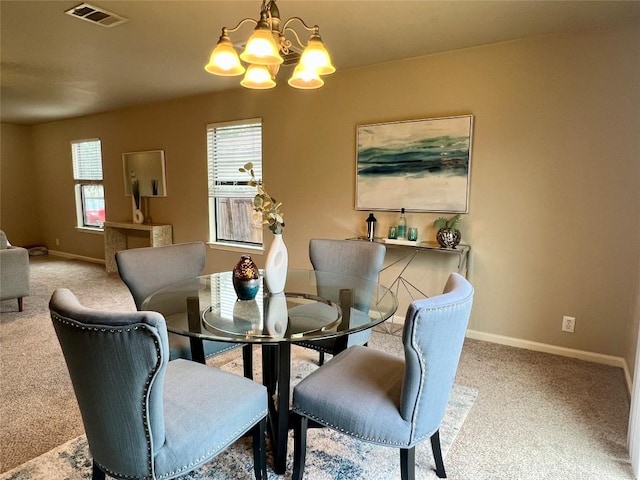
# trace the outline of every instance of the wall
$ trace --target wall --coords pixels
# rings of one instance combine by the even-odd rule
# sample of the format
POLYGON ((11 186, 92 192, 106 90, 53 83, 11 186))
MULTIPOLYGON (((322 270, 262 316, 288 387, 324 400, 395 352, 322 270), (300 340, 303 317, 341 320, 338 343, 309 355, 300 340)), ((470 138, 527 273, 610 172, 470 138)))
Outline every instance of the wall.
POLYGON ((32 152, 31 131, 30 127, 2 124, 0 132, 0 229, 5 231, 10 242, 15 245, 24 245, 40 243, 42 239, 39 226, 38 197, 40 193, 34 187, 34 180, 37 176, 37 170, 34 164, 32 152))
MULTIPOLYGON (((307 244, 311 237, 344 238, 364 234, 367 212, 354 211, 355 135, 357 124, 473 113, 475 118, 469 214, 463 217, 463 240, 472 245, 469 277, 477 290, 470 328, 482 332, 627 358, 631 367, 635 351, 628 342, 640 256, 640 119, 637 112, 640 99, 639 29, 635 27, 522 40, 335 73, 320 91, 302 92, 283 86, 267 92, 236 90, 36 126, 32 128, 34 152, 41 209, 48 212, 39 219, 42 236, 50 246, 58 237, 61 251, 97 258, 103 257, 102 237, 75 231, 69 141, 92 137, 102 138, 108 220, 125 220, 131 215, 129 198, 123 195, 122 152, 164 148, 167 161, 167 198, 151 199, 152 221, 173 224, 175 242, 208 239, 205 125, 211 122, 257 117, 263 117, 265 181, 269 191, 283 202, 286 222, 285 235, 293 267, 308 267, 307 244), (559 331, 564 314, 578 318, 574 335, 559 331)), ((426 256, 407 274, 431 293, 438 291, 449 267, 444 260, 426 256)), ((209 249, 207 271, 230 269, 240 253, 209 249)), ((438 214, 410 214, 409 223, 420 227, 421 239, 434 237, 430 224, 438 214)), ((397 219, 397 212, 376 212, 381 231, 397 219)), ((403 298, 400 314, 404 315, 407 299, 403 298)), ((259 265, 264 255, 253 255, 259 265)))

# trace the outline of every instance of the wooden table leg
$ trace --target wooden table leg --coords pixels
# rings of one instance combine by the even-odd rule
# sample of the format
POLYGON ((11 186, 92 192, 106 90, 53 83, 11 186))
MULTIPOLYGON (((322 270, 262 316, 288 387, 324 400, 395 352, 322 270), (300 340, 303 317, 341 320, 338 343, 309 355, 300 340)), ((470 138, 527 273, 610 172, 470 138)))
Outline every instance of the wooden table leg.
MULTIPOLYGON (((189 330, 195 333, 201 333, 200 316, 200 312, 199 297, 187 297, 187 310, 189 330)), ((195 361, 204 364, 206 363, 203 341, 201 338, 189 337, 192 361, 195 361)))
POLYGON ((276 345, 262 345, 263 371, 263 383, 267 389, 269 402, 269 432, 273 451, 274 465, 274 471, 280 475, 286 472, 287 445, 289 426, 290 378, 291 346, 289 342, 283 342, 276 345))
POLYGON ((274 448, 274 471, 278 474, 284 474, 286 470, 287 448, 289 425, 290 383, 291 353, 291 345, 288 341, 279 343, 278 366, 278 380, 277 397, 278 401, 277 410, 277 417, 274 448))

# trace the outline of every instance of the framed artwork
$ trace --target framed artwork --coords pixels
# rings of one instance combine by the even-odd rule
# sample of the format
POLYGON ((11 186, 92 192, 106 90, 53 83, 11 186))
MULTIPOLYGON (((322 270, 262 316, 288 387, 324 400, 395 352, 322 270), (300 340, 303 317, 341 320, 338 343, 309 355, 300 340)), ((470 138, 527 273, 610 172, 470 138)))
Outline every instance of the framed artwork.
POLYGON ((356 196, 355 201, 357 210, 399 210, 404 207, 406 211, 468 213, 468 206, 473 120, 473 115, 458 116, 362 125, 357 126, 356 196))

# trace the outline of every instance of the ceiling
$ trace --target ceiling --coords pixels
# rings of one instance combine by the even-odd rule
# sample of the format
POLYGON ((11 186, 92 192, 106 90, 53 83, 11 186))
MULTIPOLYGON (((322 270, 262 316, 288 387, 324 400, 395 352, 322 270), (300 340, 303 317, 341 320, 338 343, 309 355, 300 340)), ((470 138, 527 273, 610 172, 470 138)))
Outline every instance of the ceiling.
MULTIPOLYGON (((87 2, 126 18, 128 22, 108 28, 65 15, 65 11, 79 5, 81 1, 51 0, 0 0, 1 122, 18 124, 35 124, 231 88, 239 88, 239 78, 215 77, 204 71, 203 67, 224 26, 231 28, 243 17, 259 17, 260 0, 211 1, 127 1, 97 0, 87 2)), ((628 22, 640 23, 640 1, 542 1, 514 0, 510 1, 350 0, 343 1, 321 0, 292 1, 278 0, 282 21, 294 16, 300 17, 309 25, 317 24, 338 71, 362 66, 539 35, 611 26, 628 22)), ((248 24, 231 37, 233 42, 245 39, 252 28, 248 24)), ((280 72, 279 83, 286 83, 286 72, 280 72)))

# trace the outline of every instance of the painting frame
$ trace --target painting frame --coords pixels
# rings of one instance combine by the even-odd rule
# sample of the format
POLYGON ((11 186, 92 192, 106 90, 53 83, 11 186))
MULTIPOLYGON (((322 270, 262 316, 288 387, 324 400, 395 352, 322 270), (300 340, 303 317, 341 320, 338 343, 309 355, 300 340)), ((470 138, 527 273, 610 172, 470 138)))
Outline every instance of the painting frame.
POLYGON ((421 212, 468 213, 474 117, 469 114, 359 125, 356 132, 356 173, 355 210, 399 211, 402 207, 407 211, 421 212))

